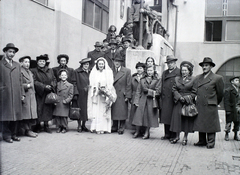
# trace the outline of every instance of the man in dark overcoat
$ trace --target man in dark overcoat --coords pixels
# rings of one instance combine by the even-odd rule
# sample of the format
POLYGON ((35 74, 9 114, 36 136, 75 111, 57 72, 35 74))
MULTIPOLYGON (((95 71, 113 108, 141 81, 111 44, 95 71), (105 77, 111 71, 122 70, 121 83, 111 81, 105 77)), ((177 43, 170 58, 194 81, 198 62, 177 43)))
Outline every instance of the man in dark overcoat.
POLYGON ((18 122, 20 120, 22 120, 22 102, 24 99, 24 91, 22 85, 21 73, 21 69, 20 64, 14 61, 13 60, 13 56, 14 58, 16 52, 19 50, 14 44, 10 43, 3 48, 3 52, 5 53, 1 61, 0 62, 0 119, 2 130, 2 132, 3 138, 6 142, 11 143, 14 141, 20 141, 20 138, 16 137, 18 122))
POLYGON ((69 56, 65 54, 61 54, 57 56, 57 61, 58 59, 59 66, 55 67, 52 68, 54 75, 56 78, 57 82, 61 81, 60 80, 60 79, 58 75, 59 71, 62 69, 66 69, 68 74, 68 78, 67 81, 72 84, 74 80, 74 70, 73 68, 69 68, 67 65, 69 61, 69 56))
POLYGON ((115 39, 111 39, 109 43, 110 49, 109 49, 105 52, 104 57, 107 61, 110 68, 112 69, 114 68, 114 64, 113 61, 116 55, 118 55, 119 51, 118 53, 117 47, 118 45, 116 40, 115 39))
POLYGON ((90 68, 89 69, 91 58, 83 58, 79 63, 81 64, 80 67, 75 70, 75 77, 76 81, 74 84, 74 96, 75 96, 74 100, 76 100, 78 105, 79 106, 81 110, 80 112, 81 116, 80 115, 80 120, 78 120, 78 126, 77 131, 80 132, 84 131, 88 132, 89 131, 86 127, 85 124, 88 119, 87 108, 88 90, 89 86, 89 82, 90 68))
POLYGON ((171 55, 168 56, 167 56, 165 64, 166 63, 167 63, 168 69, 163 72, 162 75, 162 83, 160 101, 160 122, 164 124, 164 131, 165 135, 160 139, 164 140, 169 139, 174 139, 176 134, 170 131, 170 126, 172 117, 172 113, 174 104, 172 89, 175 79, 176 76, 180 76, 180 70, 176 65, 177 58, 171 55))
POLYGON ((88 52, 87 57, 87 58, 91 58, 89 69, 90 67, 90 71, 91 70, 95 64, 95 59, 96 61, 99 57, 103 57, 105 53, 100 49, 104 46, 103 45, 101 42, 97 41, 94 46, 96 48, 92 51, 88 52))
POLYGON ((240 140, 237 133, 238 133, 239 129, 239 123, 240 119, 237 113, 237 109, 236 106, 239 96, 239 81, 240 77, 234 76, 235 77, 231 77, 230 80, 231 85, 227 88, 225 89, 224 98, 224 103, 226 118, 225 133, 225 140, 228 141, 229 141, 229 133, 231 129, 231 124, 233 121, 234 125, 233 131, 234 133, 234 140, 239 141, 240 141, 240 140))
POLYGON ((202 60, 204 61, 198 64, 203 68, 203 74, 198 75, 195 80, 197 85, 197 93, 196 106, 198 111, 198 115, 195 120, 194 123, 193 130, 195 131, 199 131, 199 141, 193 145, 198 146, 207 146, 208 149, 214 148, 215 144, 215 140, 216 132, 220 132, 220 125, 218 111, 218 105, 221 101, 223 97, 224 93, 224 86, 223 77, 219 75, 213 73, 211 70, 215 65, 210 57, 206 57, 202 60))
POLYGON ((114 66, 113 70, 114 78, 114 82, 113 84, 116 91, 117 97, 116 102, 112 104, 111 113, 112 119, 113 121, 112 132, 118 132, 118 134, 123 134, 124 132, 125 126, 125 122, 128 117, 128 102, 131 98, 131 73, 130 69, 126 68, 121 65, 123 61, 124 60, 118 54, 114 59, 114 66))

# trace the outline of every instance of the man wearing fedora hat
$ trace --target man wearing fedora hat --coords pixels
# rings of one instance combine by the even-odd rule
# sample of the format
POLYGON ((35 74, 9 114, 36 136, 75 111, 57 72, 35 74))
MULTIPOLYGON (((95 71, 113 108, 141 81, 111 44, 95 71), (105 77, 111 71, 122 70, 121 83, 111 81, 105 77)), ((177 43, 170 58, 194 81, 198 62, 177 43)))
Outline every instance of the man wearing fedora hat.
POLYGON ((103 45, 101 42, 97 41, 94 46, 96 48, 92 51, 88 52, 87 57, 87 58, 91 58, 90 65, 90 70, 92 69, 95 64, 95 60, 96 60, 100 57, 104 56, 104 52, 102 52, 101 47, 102 49, 103 45))
POLYGON ((172 89, 173 85, 175 81, 175 77, 180 76, 180 69, 176 66, 176 62, 178 59, 172 55, 168 55, 166 59, 166 61, 168 68, 167 70, 163 71, 162 76, 162 83, 160 99, 160 122, 164 124, 164 136, 160 138, 163 140, 170 139, 174 139, 176 134, 170 131, 170 126, 172 117, 172 113, 174 104, 172 89))
POLYGON ((239 81, 240 77, 236 76, 234 76, 230 78, 230 81, 231 85, 227 88, 225 89, 224 98, 224 104, 226 117, 225 134, 225 140, 228 141, 229 141, 229 133, 231 129, 231 124, 233 121, 234 125, 233 131, 234 133, 234 140, 239 141, 240 141, 240 140, 237 134, 239 130, 239 123, 240 119, 238 115, 236 105, 238 101, 239 95, 239 81))
POLYGON ((131 43, 131 39, 127 37, 125 37, 122 39, 123 49, 119 51, 121 52, 119 52, 123 60, 123 65, 121 65, 125 67, 126 57, 126 52, 128 48, 129 48, 131 43))
POLYGON ((203 73, 197 76, 196 77, 197 93, 196 106, 198 111, 198 115, 194 121, 194 123, 193 130, 199 132, 199 141, 193 145, 198 146, 207 146, 208 149, 214 148, 215 144, 215 140, 216 132, 220 132, 220 125, 218 111, 218 106, 222 99, 224 94, 224 86, 223 77, 219 75, 213 73, 211 69, 215 66, 215 63, 213 63, 212 59, 208 57, 206 57, 202 60, 204 61, 198 64, 202 67, 203 73))
POLYGON ((119 56, 121 55, 117 55, 114 59, 114 69, 113 67, 114 82, 113 84, 117 94, 117 98, 115 103, 113 103, 111 110, 111 116, 113 121, 112 132, 118 132, 118 134, 123 134, 124 132, 125 126, 125 122, 128 117, 128 102, 131 98, 131 70, 122 66, 123 59, 119 56))
POLYGON ((113 58, 114 60, 114 58, 119 52, 117 49, 117 47, 118 45, 116 40, 115 39, 111 39, 109 43, 110 49, 109 49, 105 52, 104 57, 107 61, 110 68, 113 69, 114 67, 113 58))
POLYGON ((67 66, 67 65, 69 61, 69 56, 65 54, 61 54, 57 56, 57 61, 58 59, 59 66, 55 67, 52 68, 54 75, 56 78, 57 82, 61 81, 60 80, 59 75, 58 77, 58 72, 62 69, 66 69, 68 74, 68 76, 67 81, 72 84, 74 80, 74 69, 67 66))
POLYGON ((0 71, 1 69, 0 79, 0 123, 1 121, 3 139, 7 142, 11 143, 14 141, 20 141, 20 138, 16 137, 18 121, 23 119, 22 118, 22 102, 24 99, 25 94, 22 86, 21 77, 21 68, 18 62, 13 61, 13 57, 14 57, 16 52, 19 50, 14 44, 10 43, 3 48, 3 52, 5 53, 1 61, 0 62, 0 71))

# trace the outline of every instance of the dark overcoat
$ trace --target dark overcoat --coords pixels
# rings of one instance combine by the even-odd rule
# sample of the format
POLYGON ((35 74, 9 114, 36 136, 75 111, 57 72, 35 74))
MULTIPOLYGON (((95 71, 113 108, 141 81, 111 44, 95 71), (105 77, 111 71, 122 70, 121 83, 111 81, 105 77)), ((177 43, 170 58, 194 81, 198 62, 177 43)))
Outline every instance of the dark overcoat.
POLYGON ((162 84, 160 100, 160 108, 161 112, 160 117, 160 122, 165 124, 170 125, 171 123, 172 113, 174 104, 173 97, 172 88, 175 81, 175 77, 180 76, 180 69, 176 67, 170 74, 169 71, 170 70, 165 70, 162 75, 162 84))
POLYGON ((182 104, 179 99, 182 97, 186 99, 189 95, 193 98, 191 99, 195 99, 197 91, 196 85, 194 79, 194 77, 190 76, 192 77, 186 77, 185 81, 184 79, 183 81, 183 77, 175 77, 175 82, 172 89, 174 101, 174 105, 172 114, 172 118, 171 122, 170 131, 177 132, 182 132, 180 131, 189 132, 193 132, 193 124, 195 117, 189 117, 183 116, 181 115, 181 111, 183 106, 183 102, 182 104))
POLYGON ((51 104, 45 104, 45 99, 46 97, 50 92, 45 89, 46 85, 51 85, 52 87, 52 89, 56 90, 56 80, 53 72, 52 69, 51 69, 46 66, 42 69, 38 67, 31 70, 34 76, 34 82, 36 94, 37 108, 38 120, 41 121, 48 121, 52 119, 53 109, 53 105, 51 104))
POLYGON ((224 105, 226 113, 226 120, 227 124, 229 122, 236 122, 240 121, 240 119, 237 113, 237 109, 236 106, 239 96, 239 95, 236 89, 231 85, 231 86, 226 89, 225 88, 224 99, 224 105), (227 112, 232 112, 229 114, 227 114, 227 112))
POLYGON ((138 108, 133 104, 134 98, 135 100, 135 96, 137 89, 138 85, 140 81, 141 80, 137 78, 137 73, 136 73, 132 75, 132 79, 131 84, 132 95, 131 99, 132 101, 131 108, 130 112, 129 123, 133 123, 132 122, 136 109, 138 108))
POLYGON ((132 124, 138 126, 154 127, 158 127, 159 125, 158 119, 159 113, 158 108, 153 108, 153 97, 155 97, 156 98, 159 94, 159 90, 160 88, 159 83, 159 79, 155 78, 154 78, 151 80, 150 80, 146 77, 141 79, 139 84, 138 85, 134 101, 133 103, 137 106, 138 106, 134 115, 133 121, 132 124), (155 96, 153 95, 155 92, 155 96))
POLYGON ((33 75, 31 71, 29 70, 24 69, 26 68, 21 67, 22 80, 23 86, 25 92, 25 96, 24 103, 22 105, 22 119, 36 119, 37 117, 37 109, 35 93, 34 82, 33 75), (28 84, 30 84, 30 88, 28 88, 28 84))
POLYGON ((117 70, 113 69, 114 78, 114 82, 113 84, 116 91, 117 97, 116 102, 112 104, 111 113, 112 120, 126 120, 128 117, 128 102, 125 101, 125 98, 131 99, 132 94, 131 93, 131 73, 130 69, 123 67, 121 67, 120 71, 116 72, 116 71, 117 70))
POLYGON ((74 80, 74 69, 73 68, 69 68, 67 65, 65 68, 62 68, 60 65, 57 67, 52 68, 54 75, 58 83, 61 79, 59 77, 58 73, 60 69, 65 69, 69 72, 67 73, 68 75, 67 81, 72 84, 73 84, 74 80))
POLYGON ((221 101, 223 97, 224 93, 224 84, 222 76, 215 74, 211 71, 205 79, 203 74, 197 76, 195 80, 197 84, 197 93, 196 106, 198 111, 198 115, 194 122, 194 126, 193 129, 200 132, 209 133, 220 132, 220 125, 218 111, 218 105, 221 101))
POLYGON ((81 119, 82 121, 86 121, 88 120, 87 107, 88 90, 89 82, 89 78, 90 72, 87 72, 82 69, 82 67, 79 67, 79 68, 75 70, 75 74, 76 80, 75 84, 74 95, 78 95, 77 103, 81 110, 80 112, 81 114, 81 119))
POLYGON ((59 97, 59 103, 57 103, 54 109, 53 114, 54 116, 67 117, 68 117, 69 113, 70 103, 73 97, 73 94, 74 88, 72 84, 66 81, 66 82, 61 81, 57 83, 57 94, 59 97))
POLYGON ((111 51, 111 49, 109 49, 105 52, 104 57, 107 61, 110 68, 113 69, 114 67, 113 58, 114 60, 115 55, 119 54, 118 53, 117 50, 117 48, 113 54, 111 51))
POLYGON ((89 68, 90 67, 91 70, 95 64, 95 62, 99 57, 103 57, 105 53, 101 51, 97 51, 95 48, 95 50, 88 52, 87 57, 87 58, 91 58, 90 64, 89 68))
POLYGON ((21 120, 22 118, 22 103, 21 98, 23 94, 24 96, 24 91, 22 87, 21 70, 19 63, 18 63, 14 61, 12 62, 12 66, 3 58, 0 62, 0 121, 12 121, 21 120))

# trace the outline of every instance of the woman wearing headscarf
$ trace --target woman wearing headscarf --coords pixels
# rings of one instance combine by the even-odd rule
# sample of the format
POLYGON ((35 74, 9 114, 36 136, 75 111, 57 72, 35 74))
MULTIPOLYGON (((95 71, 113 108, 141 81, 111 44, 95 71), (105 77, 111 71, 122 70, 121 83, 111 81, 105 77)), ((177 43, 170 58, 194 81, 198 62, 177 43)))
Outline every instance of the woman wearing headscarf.
POLYGON ((52 121, 53 109, 53 104, 45 104, 45 100, 47 95, 51 92, 56 91, 56 79, 52 70, 47 65, 47 60, 49 60, 48 56, 46 53, 45 55, 41 55, 36 58, 37 60, 37 67, 31 70, 33 74, 34 78, 34 83, 36 94, 37 107, 38 123, 35 129, 36 129, 37 132, 40 132, 41 127, 40 122, 44 122, 44 131, 50 133, 51 133, 51 129, 49 127, 48 123, 51 119, 52 121))
POLYGON ((174 104, 171 123, 170 127, 170 131, 175 132, 176 132, 176 138, 171 141, 172 144, 176 144, 179 139, 180 132, 182 131, 184 132, 184 136, 182 144, 183 146, 187 145, 187 139, 188 133, 194 132, 193 131, 193 129, 194 117, 189 117, 183 116, 181 112, 182 110, 183 105, 187 105, 193 103, 196 95, 197 90, 194 82, 194 78, 192 75, 194 66, 190 62, 186 61, 183 61, 180 65, 180 75, 182 76, 176 76, 174 84, 172 89, 174 100, 174 104))
POLYGON ((115 89, 113 86, 113 72, 108 65, 107 61, 102 57, 101 57, 96 60, 96 63, 91 72, 89 80, 90 80, 88 95, 88 118, 91 119, 91 124, 90 128, 91 132, 97 132, 97 134, 110 133, 111 133, 111 106, 115 101, 117 96, 116 95, 115 89))

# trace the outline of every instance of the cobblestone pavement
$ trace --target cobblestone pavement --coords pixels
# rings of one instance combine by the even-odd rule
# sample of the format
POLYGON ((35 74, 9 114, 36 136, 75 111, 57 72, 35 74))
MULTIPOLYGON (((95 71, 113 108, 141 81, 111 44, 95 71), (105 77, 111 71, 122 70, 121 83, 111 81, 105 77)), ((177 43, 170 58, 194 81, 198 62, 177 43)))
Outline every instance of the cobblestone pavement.
MULTIPOLYGON (((159 175, 227 175, 240 174, 240 142, 233 141, 233 133, 230 134, 230 141, 224 141, 224 112, 220 110, 222 133, 217 133, 216 140, 216 144, 214 149, 206 149, 206 147, 196 147, 192 144, 198 141, 198 133, 189 134, 188 146, 181 146, 181 140, 176 144, 170 144, 169 141, 163 141, 159 138, 163 135, 163 126, 161 123, 159 128, 151 129, 151 135, 149 140, 143 140, 140 138, 132 139, 132 130, 126 130, 123 136, 115 133, 109 134, 99 135, 91 133, 78 133, 76 130, 77 122, 73 121, 69 122, 69 131, 65 134, 53 132, 51 135, 43 132, 39 134, 38 138, 21 137, 21 142, 15 142, 11 144, 4 142, 0 142, 1 148, 1 174, 5 175, 10 174, 30 175, 47 174, 73 174, 100 175, 135 174, 140 175, 142 174, 159 175)), ((181 138, 184 136, 181 133, 181 138)))

